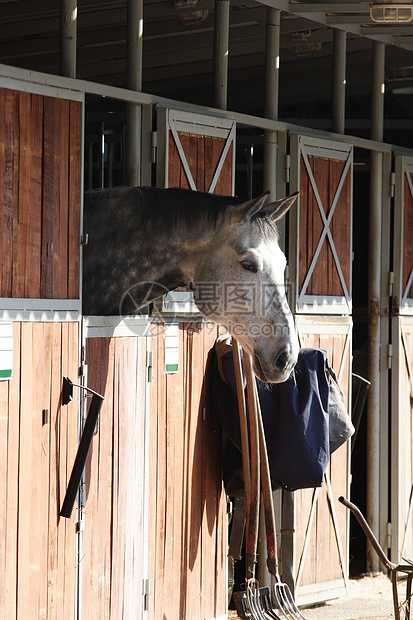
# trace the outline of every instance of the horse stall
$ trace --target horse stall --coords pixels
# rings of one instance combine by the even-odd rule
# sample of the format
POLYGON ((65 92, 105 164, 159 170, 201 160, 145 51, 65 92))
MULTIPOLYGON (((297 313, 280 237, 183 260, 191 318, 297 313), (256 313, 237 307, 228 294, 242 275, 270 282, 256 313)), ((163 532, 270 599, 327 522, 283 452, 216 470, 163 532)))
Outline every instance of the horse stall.
POLYGON ((9 345, 2 353, 2 371, 0 385, 0 411, 2 447, 0 458, 0 512, 2 579, 0 606, 4 618, 69 618, 73 615, 76 567, 76 513, 69 519, 60 518, 59 513, 77 446, 77 402, 61 407, 62 376, 67 375, 77 379, 81 312, 79 289, 79 253, 82 96, 74 91, 39 86, 33 89, 27 84, 12 82, 9 88, 0 88, 0 193, 3 198, 0 234, 2 255, 0 312, 3 342, 9 345))

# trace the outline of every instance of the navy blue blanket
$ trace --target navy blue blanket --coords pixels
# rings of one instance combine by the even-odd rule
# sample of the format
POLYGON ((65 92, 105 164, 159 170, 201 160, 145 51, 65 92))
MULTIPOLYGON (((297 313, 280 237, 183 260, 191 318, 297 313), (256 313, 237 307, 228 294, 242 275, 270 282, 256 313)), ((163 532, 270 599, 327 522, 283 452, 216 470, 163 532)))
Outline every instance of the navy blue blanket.
MULTIPOLYGON (((330 455, 329 442, 329 384, 326 372, 326 351, 318 349, 301 349, 299 355, 297 364, 288 380, 280 384, 264 384, 257 380, 258 389, 268 452, 271 476, 273 489, 282 487, 288 490, 321 486, 330 455)), ((213 407, 229 439, 226 446, 224 457, 224 480, 228 494, 236 494, 242 490, 242 465, 240 431, 232 348, 222 341, 217 341, 212 361, 211 383, 210 388, 213 407)))

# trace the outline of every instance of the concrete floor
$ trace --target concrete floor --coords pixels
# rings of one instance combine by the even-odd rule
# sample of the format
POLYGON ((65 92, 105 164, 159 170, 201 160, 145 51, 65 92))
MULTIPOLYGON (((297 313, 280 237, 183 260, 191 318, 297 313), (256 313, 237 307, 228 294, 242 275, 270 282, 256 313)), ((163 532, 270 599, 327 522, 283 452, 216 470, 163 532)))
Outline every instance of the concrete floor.
MULTIPOLYGON (((321 605, 301 610, 306 620, 389 620, 394 619, 391 582, 383 573, 372 576, 367 576, 356 580, 350 579, 348 595, 321 605)), ((405 582, 402 582, 399 588, 401 602, 405 591, 405 582)), ((231 611, 227 614, 229 619, 236 620, 238 617, 236 612, 231 611)), ((403 612, 400 617, 404 618, 403 612)))

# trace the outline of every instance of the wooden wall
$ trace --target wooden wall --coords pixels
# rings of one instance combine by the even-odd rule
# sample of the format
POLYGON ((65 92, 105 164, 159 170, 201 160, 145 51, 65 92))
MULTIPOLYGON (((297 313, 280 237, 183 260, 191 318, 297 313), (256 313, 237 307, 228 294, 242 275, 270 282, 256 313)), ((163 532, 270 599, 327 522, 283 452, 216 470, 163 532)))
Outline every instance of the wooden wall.
POLYGON ((161 618, 201 620, 219 617, 226 613, 226 530, 227 526, 226 501, 221 472, 221 433, 207 402, 205 370, 208 354, 217 337, 217 327, 211 324, 202 325, 181 323, 179 333, 179 373, 164 374, 164 341, 162 332, 155 326, 151 346, 154 356, 154 378, 151 388, 150 456, 149 547, 149 573, 151 581, 150 618, 154 620, 161 618))
POLYGON ((73 619, 75 579, 75 510, 71 519, 60 518, 59 514, 77 447, 77 407, 75 401, 64 407, 61 406, 62 376, 77 377, 78 341, 78 323, 22 323, 14 322, 14 362, 12 380, 0 382, 0 554, 1 570, 0 589, 0 618, 26 620, 44 618, 73 619), (43 410, 48 410, 48 419, 43 417, 43 410))
MULTIPOLYGON (((59 514, 77 448, 78 413, 76 399, 66 407, 60 406, 63 375, 77 380, 79 352, 79 322, 13 322, 13 374, 11 380, 0 381, 0 617, 10 620, 48 618, 70 619, 74 614, 76 558, 75 547, 75 511, 69 520, 60 518, 59 514)), ((1 298, 79 299, 80 169, 81 103, 52 97, 0 88, 0 253, 2 257, 0 271, 0 312, 2 308, 1 298)), ((31 308, 28 301, 23 307, 31 308)))
POLYGON ((0 88, 0 195, 2 199, 3 216, 0 220, 0 252, 2 256, 2 265, 0 271, 0 297, 74 299, 79 297, 79 239, 81 106, 79 102, 0 88))

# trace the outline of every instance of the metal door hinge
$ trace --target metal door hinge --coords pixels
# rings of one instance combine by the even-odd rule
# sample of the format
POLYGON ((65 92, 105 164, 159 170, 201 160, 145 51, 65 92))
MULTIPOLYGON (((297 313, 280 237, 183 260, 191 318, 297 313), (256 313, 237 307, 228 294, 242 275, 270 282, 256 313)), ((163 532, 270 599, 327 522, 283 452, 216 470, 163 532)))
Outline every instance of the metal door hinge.
POLYGON ((387 549, 389 549, 391 548, 392 538, 392 526, 391 522, 388 522, 387 525, 387 549))
POLYGON ((394 272, 390 271, 388 275, 388 296, 391 297, 393 296, 393 292, 394 276, 394 272))
POLYGON ((76 522, 76 533, 80 533, 84 531, 85 521, 82 519, 76 522))
POLYGON ((157 158, 157 133, 156 131, 152 131, 151 136, 151 163, 155 165, 157 158))
POLYGON ((153 378, 153 352, 151 351, 147 351, 147 380, 149 383, 152 382, 153 378))
POLYGON ((149 605, 150 585, 150 580, 148 579, 143 579, 143 591, 142 589, 143 597, 143 607, 144 611, 148 611, 149 609, 149 605))
POLYGON ((387 347, 387 368, 390 370, 392 367, 392 356, 393 358, 392 344, 388 344, 387 347))
POLYGON ((291 159, 289 154, 288 153, 285 157, 285 180, 287 183, 290 182, 290 171, 291 159))
POLYGON ((390 186, 390 197, 394 199, 395 191, 396 177, 395 172, 393 172, 391 173, 390 186))
POLYGON ((79 499, 79 508, 81 511, 85 507, 86 501, 86 486, 84 480, 81 480, 79 487, 78 493, 79 499))

